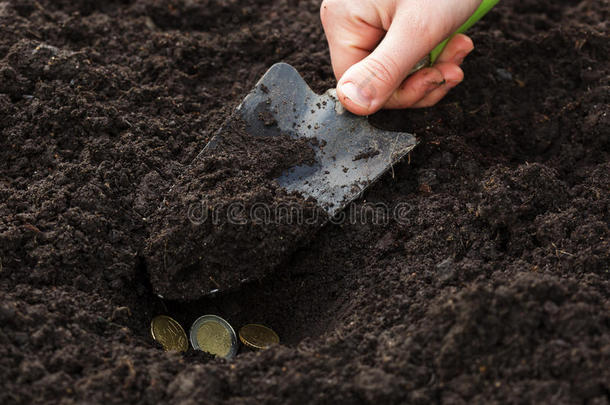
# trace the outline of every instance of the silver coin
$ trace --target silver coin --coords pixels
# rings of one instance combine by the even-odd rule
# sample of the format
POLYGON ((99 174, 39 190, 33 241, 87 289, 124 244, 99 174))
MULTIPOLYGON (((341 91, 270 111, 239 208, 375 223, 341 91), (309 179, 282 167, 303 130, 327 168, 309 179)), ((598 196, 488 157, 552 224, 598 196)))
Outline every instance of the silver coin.
POLYGON ((190 331, 190 341, 192 346, 195 350, 199 350, 207 352, 216 356, 228 359, 233 358, 237 353, 239 346, 237 337, 235 332, 231 325, 224 319, 215 315, 205 315, 198 318, 192 325, 190 331))

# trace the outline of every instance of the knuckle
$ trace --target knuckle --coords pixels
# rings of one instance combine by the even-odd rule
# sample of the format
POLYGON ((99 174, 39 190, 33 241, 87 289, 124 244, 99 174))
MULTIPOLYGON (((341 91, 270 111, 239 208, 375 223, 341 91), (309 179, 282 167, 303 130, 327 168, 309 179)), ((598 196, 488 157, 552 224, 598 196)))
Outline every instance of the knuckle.
POLYGON ((320 16, 323 24, 327 22, 327 18, 336 10, 338 5, 339 5, 340 0, 323 0, 320 7, 320 16))
POLYGON ((389 86, 394 86, 400 77, 400 70, 399 66, 392 57, 385 57, 381 60, 375 56, 371 55, 365 61, 364 66, 368 73, 384 85, 389 86))
POLYGON ((443 19, 435 19, 433 14, 429 16, 429 15, 422 13, 422 14, 409 15, 409 22, 411 27, 411 31, 417 35, 425 46, 430 50, 451 33, 451 25, 449 20, 443 19), (433 24, 429 23, 434 20, 433 24))

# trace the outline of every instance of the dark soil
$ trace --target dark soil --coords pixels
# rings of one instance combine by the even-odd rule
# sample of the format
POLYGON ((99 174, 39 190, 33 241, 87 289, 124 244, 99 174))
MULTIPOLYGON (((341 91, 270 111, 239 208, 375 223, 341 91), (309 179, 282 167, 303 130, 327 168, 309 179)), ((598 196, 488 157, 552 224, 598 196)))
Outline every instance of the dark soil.
POLYGON ((246 281, 260 280, 271 273, 291 256, 298 247, 305 245, 328 219, 326 212, 312 199, 308 200, 295 193, 287 193, 275 180, 284 171, 296 166, 315 163, 315 152, 307 138, 293 139, 287 134, 264 136, 247 131, 247 124, 233 114, 205 149, 192 163, 167 194, 160 207, 152 216, 149 238, 144 253, 154 292, 165 299, 194 300, 214 292, 234 289, 246 281))
MULTIPOLYGON (((610 403, 610 130, 609 1, 503 1, 471 32, 478 49, 465 62, 466 81, 438 106, 427 110, 382 112, 371 119, 378 125, 417 133, 422 143, 350 208, 344 220, 329 223, 269 276, 218 295, 194 301, 160 299, 152 289, 154 254, 146 245, 165 230, 175 248, 182 249, 180 237, 194 234, 166 226, 159 210, 173 184, 191 190, 180 178, 191 170, 201 170, 202 178, 221 170, 228 185, 236 167, 220 154, 202 166, 189 165, 268 67, 281 60, 293 64, 317 92, 335 85, 318 16, 319 1, 277 0, 0 1, 0 403, 295 403, 610 403), (191 351, 183 355, 163 352, 149 337, 149 320, 160 312, 176 317, 187 329, 196 316, 211 312, 225 317, 237 328, 247 322, 264 323, 277 331, 284 344, 262 352, 243 352, 230 363, 191 351), (369 210, 382 204, 393 209, 389 221, 371 222, 369 210)), ((204 255, 271 265, 277 258, 272 236, 256 242, 270 251, 268 263, 245 236, 204 255)), ((235 183, 225 194, 212 187, 218 199, 256 198, 235 183)), ((260 168, 251 160, 252 174, 281 168, 286 159, 260 168)), ((256 145, 244 144, 243 152, 254 156, 256 145)), ((208 190, 213 184, 202 181, 192 186, 208 190)), ((260 187, 274 187, 261 177, 260 187)))

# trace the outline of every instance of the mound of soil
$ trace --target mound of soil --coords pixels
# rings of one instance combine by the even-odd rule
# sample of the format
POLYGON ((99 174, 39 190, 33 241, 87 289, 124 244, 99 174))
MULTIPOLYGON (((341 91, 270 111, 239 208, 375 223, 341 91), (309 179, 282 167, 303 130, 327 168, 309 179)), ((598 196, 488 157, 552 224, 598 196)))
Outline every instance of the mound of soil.
POLYGON ((202 152, 191 164, 163 200, 160 209, 152 216, 149 239, 143 252, 154 292, 165 299, 194 300, 213 292, 238 288, 242 283, 258 280, 269 274, 286 260, 299 246, 303 246, 328 219, 326 212, 312 199, 307 199, 296 193, 289 193, 279 186, 276 180, 284 171, 296 166, 315 163, 315 152, 309 140, 304 138, 293 139, 287 134, 268 136, 255 135, 246 130, 247 124, 233 114, 202 152))
POLYGON ((173 215, 172 203, 197 202, 203 190, 222 202, 293 197, 278 194, 268 175, 288 163, 278 146, 257 161, 262 145, 239 144, 243 160, 220 152, 192 167, 194 159, 268 67, 281 60, 293 64, 317 92, 334 86, 328 51, 318 17, 319 0, 122 0, 0 1, 0 388, 0 403, 192 403, 207 402, 330 403, 608 403, 610 399, 610 130, 608 1, 503 1, 471 31, 477 50, 465 61, 466 80, 435 108, 412 111, 384 111, 370 118, 377 126, 416 133, 421 142, 408 159, 397 166, 339 218, 325 226, 286 262, 276 263, 280 248, 273 231, 263 231, 255 243, 245 234, 217 245, 219 250, 198 252, 227 268, 250 258, 254 267, 276 265, 276 272, 219 295, 186 302, 180 294, 160 299, 151 284, 179 285, 181 274, 169 271, 167 280, 155 279, 154 264, 162 261, 160 244, 149 243, 162 234, 178 260, 192 261, 206 236, 173 215), (237 328, 246 323, 263 323, 277 331, 283 344, 261 352, 243 352, 229 363, 198 352, 165 353, 149 336, 150 320, 161 313, 175 317, 186 329, 199 314, 214 313, 224 317, 237 328), (256 177, 259 194, 247 194, 238 179, 256 177), (393 213, 382 221, 371 220, 379 206, 393 213), (179 201, 167 200, 172 185, 184 191, 179 201), (199 170, 201 182, 190 185, 185 176, 199 170))

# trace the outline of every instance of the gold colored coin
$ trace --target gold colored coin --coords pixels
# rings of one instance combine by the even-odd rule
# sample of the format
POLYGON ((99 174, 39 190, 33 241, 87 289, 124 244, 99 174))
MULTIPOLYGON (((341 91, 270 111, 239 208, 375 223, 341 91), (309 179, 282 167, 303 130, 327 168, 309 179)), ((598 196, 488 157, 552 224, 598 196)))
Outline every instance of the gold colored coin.
POLYGON ((163 315, 161 315, 154 318, 151 322, 151 332, 153 339, 161 344, 166 351, 176 351, 185 352, 188 348, 188 343, 185 331, 179 323, 171 317, 163 315))
POLYGON ((238 346, 237 338, 233 329, 229 323, 220 317, 213 315, 204 315, 196 320, 193 324, 190 331, 190 340, 192 345, 195 350, 201 350, 217 356, 229 359, 233 357, 237 354, 238 346))
POLYGON ((251 348, 258 349, 265 349, 275 344, 279 344, 280 340, 278 335, 272 330, 264 325, 256 324, 247 324, 240 329, 239 334, 240 339, 243 344, 251 348))

